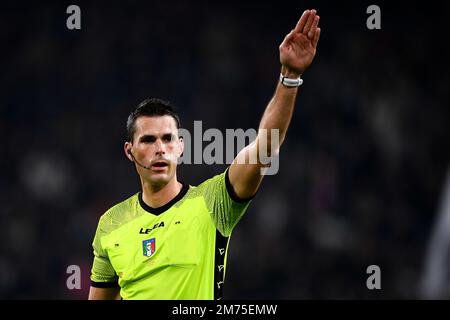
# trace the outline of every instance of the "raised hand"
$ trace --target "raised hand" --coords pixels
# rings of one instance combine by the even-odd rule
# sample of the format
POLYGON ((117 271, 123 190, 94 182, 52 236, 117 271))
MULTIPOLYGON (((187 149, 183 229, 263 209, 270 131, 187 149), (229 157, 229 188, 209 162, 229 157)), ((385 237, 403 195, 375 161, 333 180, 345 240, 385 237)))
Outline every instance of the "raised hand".
POLYGON ((305 10, 294 29, 287 35, 279 47, 280 55, 280 62, 283 68, 282 72, 284 76, 293 77, 298 77, 307 69, 312 62, 316 52, 317 44, 319 40, 321 30, 318 26, 320 17, 317 14, 316 10, 305 10))

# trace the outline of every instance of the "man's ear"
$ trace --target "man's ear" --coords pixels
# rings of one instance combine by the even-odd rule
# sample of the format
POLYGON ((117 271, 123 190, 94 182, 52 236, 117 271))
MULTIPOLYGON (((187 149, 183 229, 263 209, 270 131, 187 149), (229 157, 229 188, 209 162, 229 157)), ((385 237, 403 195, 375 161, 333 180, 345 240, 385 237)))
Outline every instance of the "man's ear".
POLYGON ((126 143, 125 141, 124 147, 124 151, 126 156, 130 161, 134 162, 131 149, 132 149, 132 143, 131 143, 127 141, 126 143))
POLYGON ((179 148, 180 148, 179 152, 178 157, 182 157, 183 156, 184 148, 184 141, 182 136, 180 136, 179 139, 179 148))

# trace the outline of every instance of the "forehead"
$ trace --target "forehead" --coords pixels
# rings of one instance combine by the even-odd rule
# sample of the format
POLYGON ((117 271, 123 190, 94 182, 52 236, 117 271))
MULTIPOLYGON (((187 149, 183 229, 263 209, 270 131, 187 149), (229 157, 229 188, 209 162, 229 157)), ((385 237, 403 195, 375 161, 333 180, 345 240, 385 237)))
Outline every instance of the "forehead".
POLYGON ((136 129, 135 133, 137 136, 144 135, 156 135, 170 133, 177 133, 177 128, 175 119, 170 116, 166 115, 164 116, 153 116, 151 117, 147 116, 143 116, 138 118, 135 123, 135 129, 136 129))

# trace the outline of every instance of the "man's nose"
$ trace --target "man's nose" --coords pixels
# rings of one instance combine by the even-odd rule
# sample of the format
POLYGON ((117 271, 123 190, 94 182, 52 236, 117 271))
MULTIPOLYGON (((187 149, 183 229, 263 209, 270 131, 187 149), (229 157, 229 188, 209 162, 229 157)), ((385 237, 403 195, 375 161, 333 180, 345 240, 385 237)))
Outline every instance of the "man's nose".
POLYGON ((155 147, 156 148, 155 151, 157 155, 160 155, 165 154, 165 149, 164 145, 160 139, 159 138, 156 142, 155 147))

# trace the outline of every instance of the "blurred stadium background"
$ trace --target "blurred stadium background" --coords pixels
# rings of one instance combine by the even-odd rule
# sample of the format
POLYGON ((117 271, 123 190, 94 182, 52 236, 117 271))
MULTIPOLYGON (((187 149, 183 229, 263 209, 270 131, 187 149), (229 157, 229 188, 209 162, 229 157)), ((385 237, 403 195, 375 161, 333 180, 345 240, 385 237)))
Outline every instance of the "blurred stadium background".
MULTIPOLYGON (((273 92, 279 72, 278 46, 305 8, 318 8, 323 30, 316 59, 305 75, 296 110, 281 156, 279 173, 266 179, 255 200, 233 234, 228 261, 225 297, 231 299, 413 299, 426 297, 421 289, 427 250, 436 219, 449 160, 450 134, 448 25, 445 14, 450 11, 450 4, 426 2, 426 8, 406 3, 388 4, 377 2, 382 12, 382 30, 371 31, 366 28, 366 7, 373 3, 357 1, 322 1, 216 2, 145 1, 135 2, 36 2, 27 4, 1 3, 0 16, 1 64, 0 135, 4 137, 0 161, 0 227, 0 299, 86 299, 92 258, 91 244, 99 216, 106 210, 139 190, 138 176, 122 152, 127 114, 145 97, 167 98, 178 107, 184 128, 192 128, 194 120, 203 120, 203 128, 257 128, 262 113, 273 92), (72 3, 81 6, 82 30, 70 32, 66 27, 66 7, 72 3), (73 264, 82 267, 82 291, 66 289, 66 267, 73 264), (380 265, 382 290, 369 291, 366 287, 366 267, 373 264, 380 265)), ((222 165, 182 165, 178 170, 182 180, 194 185, 226 168, 222 165)), ((450 297, 447 291, 433 297, 450 297)))

